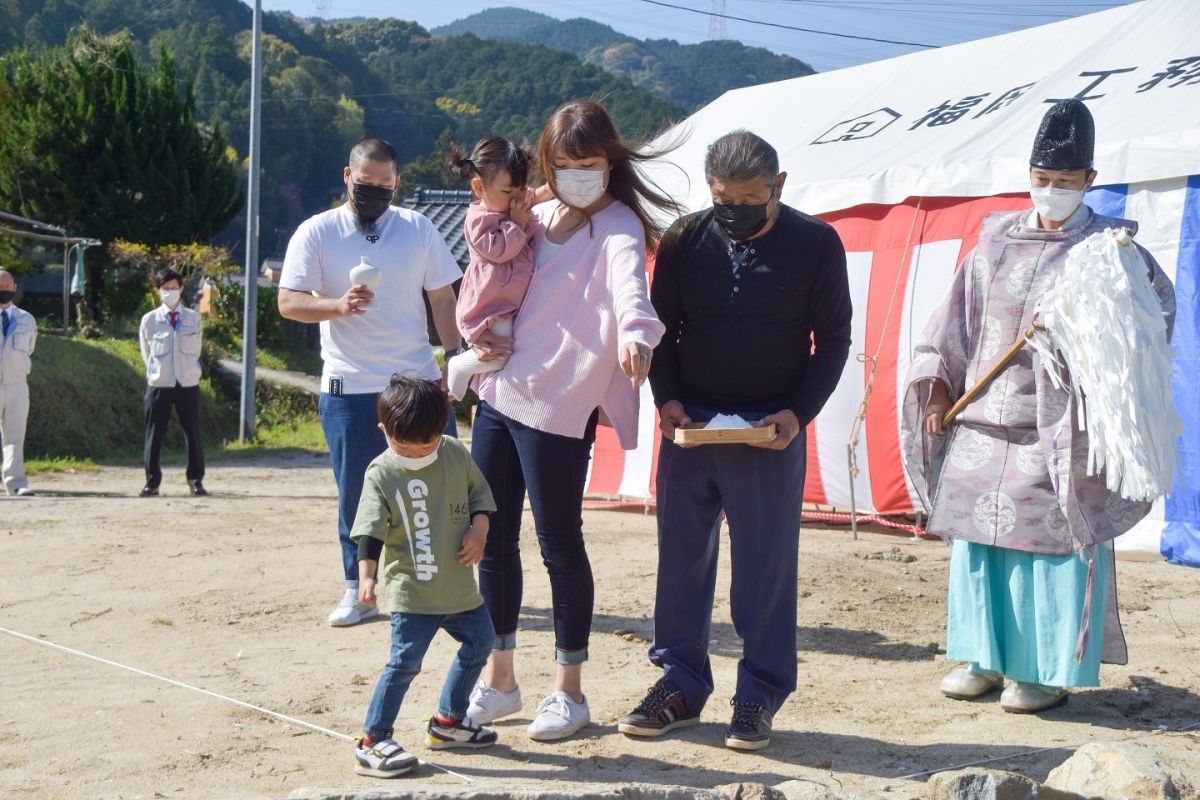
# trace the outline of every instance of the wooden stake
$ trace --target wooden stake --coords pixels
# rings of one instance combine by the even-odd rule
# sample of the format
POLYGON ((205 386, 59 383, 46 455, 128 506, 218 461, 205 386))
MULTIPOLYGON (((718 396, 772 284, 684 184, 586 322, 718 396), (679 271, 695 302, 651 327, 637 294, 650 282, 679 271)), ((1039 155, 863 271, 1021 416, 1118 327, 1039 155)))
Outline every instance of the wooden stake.
POLYGON ((948 428, 967 405, 977 398, 1003 370, 1007 368, 1034 335, 1036 329, 1031 325, 1024 333, 1009 349, 988 371, 979 381, 960 397, 945 414, 942 421, 943 428, 948 428))

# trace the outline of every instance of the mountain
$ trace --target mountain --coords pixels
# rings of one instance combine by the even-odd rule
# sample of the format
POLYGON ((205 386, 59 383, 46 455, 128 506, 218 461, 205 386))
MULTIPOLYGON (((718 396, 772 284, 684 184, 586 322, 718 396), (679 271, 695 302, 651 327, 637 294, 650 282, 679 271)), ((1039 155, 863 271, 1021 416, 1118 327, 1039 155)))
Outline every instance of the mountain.
MULTIPOLYGON (((546 117, 560 104, 573 97, 601 97, 623 133, 632 140, 648 138, 682 116, 684 111, 598 65, 583 63, 571 53, 534 45, 483 39, 470 35, 435 37, 413 21, 369 19, 318 23, 282 13, 264 14, 262 125, 262 255, 280 254, 298 222, 327 207, 342 190, 341 173, 350 146, 365 135, 383 136, 396 145, 404 169, 411 162, 426 187, 462 187, 441 165, 441 148, 452 140, 468 145, 485 135, 503 135, 535 142, 546 117)), ((83 24, 98 34, 128 37, 141 64, 155 64, 160 51, 172 56, 179 84, 190 95, 203 128, 219 127, 245 168, 248 145, 251 10, 241 0, 0 0, 0 91, 4 83, 6 50, 38 51, 62 46, 71 30, 83 24)), ((234 220, 225 241, 239 244, 244 223, 234 220)), ((0 207, 20 213, 20 199, 0 196, 0 207)))
POLYGON ((708 103, 726 91, 750 85, 814 74, 813 68, 805 62, 761 48, 748 47, 732 40, 710 41, 692 45, 682 45, 671 39, 638 39, 591 20, 576 18, 563 21, 540 13, 509 7, 486 10, 430 31, 436 37, 452 37, 470 33, 483 39, 541 46, 573 53, 584 63, 598 66, 613 74, 623 76, 662 99, 691 112, 708 103))

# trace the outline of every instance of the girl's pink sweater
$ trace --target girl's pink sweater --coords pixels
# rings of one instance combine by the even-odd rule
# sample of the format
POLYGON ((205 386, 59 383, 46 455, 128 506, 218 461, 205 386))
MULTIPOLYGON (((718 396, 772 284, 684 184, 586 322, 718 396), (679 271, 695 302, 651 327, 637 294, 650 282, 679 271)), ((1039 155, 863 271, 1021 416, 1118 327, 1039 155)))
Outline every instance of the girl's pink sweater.
MULTIPOLYGON (((467 208, 464 231, 471 257, 460 288, 456 309, 458 326, 467 343, 474 343, 493 318, 511 315, 518 309, 525 295, 533 270, 533 256, 530 234, 505 214, 487 210, 478 199, 467 208)), ((537 224, 531 219, 528 228, 537 224)))

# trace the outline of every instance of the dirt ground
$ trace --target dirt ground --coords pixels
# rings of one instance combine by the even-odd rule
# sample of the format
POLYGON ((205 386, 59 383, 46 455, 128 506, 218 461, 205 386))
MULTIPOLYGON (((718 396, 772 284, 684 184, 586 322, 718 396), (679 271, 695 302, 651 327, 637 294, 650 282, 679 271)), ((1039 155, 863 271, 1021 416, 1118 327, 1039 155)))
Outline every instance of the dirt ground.
MULTIPOLYGON (((1200 723, 1200 571, 1160 563, 1120 562, 1121 600, 1132 659, 1126 667, 1104 667, 1102 688, 1078 692, 1066 706, 1038 717, 1003 714, 994 701, 956 702, 941 698, 937 681, 948 668, 943 654, 947 547, 903 535, 805 527, 801 541, 800 686, 778 716, 771 748, 756 754, 735 753, 721 746, 740 645, 729 621, 726 588, 718 590, 712 643, 717 690, 703 714, 703 724, 661 741, 631 741, 614 730, 657 674, 644 655, 651 635, 656 549, 653 517, 639 512, 585 511, 585 531, 596 577, 596 615, 585 680, 594 723, 575 739, 540 745, 527 739, 525 728, 553 670, 548 585, 526 517, 526 599, 517 661, 526 709, 514 720, 497 723, 501 743, 484 753, 432 753, 421 746, 423 720, 433 709, 453 644, 443 634, 431 649, 398 719, 397 740, 453 774, 425 765, 403 785, 493 789, 638 782, 708 787, 746 780, 772 784, 799 777, 881 797, 917 797, 922 780, 902 777, 990 758, 993 765, 1041 778, 1070 754, 1070 749, 1093 740, 1150 737, 1160 726, 1173 730, 1200 723)), ((104 468, 97 473, 40 475, 33 498, 7 498, 0 504, 0 626, 302 719, 343 734, 355 734, 388 649, 388 625, 376 623, 334 630, 323 621, 340 592, 334 484, 325 457, 307 455, 209 465, 212 496, 187 497, 179 467, 168 471, 163 497, 142 500, 140 469, 104 468)), ((355 776, 349 743, 200 693, 0 633, 0 798, 282 797, 300 787, 400 788, 355 776)), ((1157 734, 1164 747, 1196 745, 1193 732, 1157 734)))

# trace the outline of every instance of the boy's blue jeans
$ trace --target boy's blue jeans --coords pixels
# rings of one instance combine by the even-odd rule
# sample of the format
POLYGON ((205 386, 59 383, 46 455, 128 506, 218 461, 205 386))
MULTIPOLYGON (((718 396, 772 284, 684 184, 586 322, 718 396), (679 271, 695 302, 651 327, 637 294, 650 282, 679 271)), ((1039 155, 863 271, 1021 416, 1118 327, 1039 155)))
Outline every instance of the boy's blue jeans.
POLYGON ((495 636, 490 616, 483 604, 473 610, 451 615, 391 613, 392 635, 391 654, 378 682, 368 709, 363 733, 375 740, 392 738, 394 724, 404 697, 412 681, 421 670, 422 662, 430 643, 439 629, 443 629, 461 644, 448 672, 439 701, 437 713, 443 717, 460 718, 465 716, 469 703, 469 696, 491 652, 495 636))
MULTIPOLYGON (((377 393, 338 395, 322 393, 319 398, 319 414, 327 444, 338 490, 338 528, 345 580, 358 580, 357 545, 350 537, 364 482, 365 472, 371 461, 388 447, 383 432, 378 428, 377 393)), ((451 413, 444 434, 457 437, 455 416, 451 413)))

